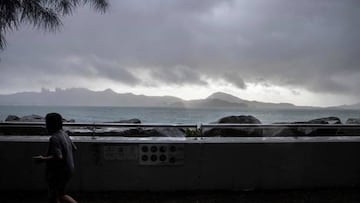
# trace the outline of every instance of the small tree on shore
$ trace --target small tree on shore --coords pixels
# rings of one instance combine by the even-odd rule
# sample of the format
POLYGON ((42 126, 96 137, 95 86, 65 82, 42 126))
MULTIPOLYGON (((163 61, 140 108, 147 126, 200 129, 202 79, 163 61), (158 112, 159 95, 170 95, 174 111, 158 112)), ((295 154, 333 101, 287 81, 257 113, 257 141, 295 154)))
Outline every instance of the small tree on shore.
POLYGON ((108 6, 108 0, 0 0, 0 50, 4 49, 6 45, 5 33, 11 31, 17 30, 21 24, 26 23, 30 24, 37 28, 43 29, 49 31, 56 31, 62 23, 60 18, 67 15, 71 14, 76 7, 81 6, 86 4, 90 4, 96 11, 105 12, 108 6))

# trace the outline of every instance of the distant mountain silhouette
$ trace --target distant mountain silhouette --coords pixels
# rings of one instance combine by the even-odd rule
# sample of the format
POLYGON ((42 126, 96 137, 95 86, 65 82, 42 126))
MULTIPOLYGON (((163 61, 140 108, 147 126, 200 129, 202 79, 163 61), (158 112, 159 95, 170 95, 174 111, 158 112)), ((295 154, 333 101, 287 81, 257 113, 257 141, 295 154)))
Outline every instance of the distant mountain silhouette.
POLYGON ((147 107, 165 107, 188 108, 300 108, 290 103, 269 103, 244 100, 235 96, 221 92, 217 92, 204 99, 186 101, 176 97, 170 96, 153 96, 137 95, 130 93, 117 93, 110 89, 107 89, 103 91, 94 91, 84 88, 76 88, 64 89, 56 88, 54 92, 43 88, 41 92, 24 92, 6 95, 0 95, 0 105, 32 105, 65 106, 121 106, 134 107, 138 106, 147 107))
POLYGON ((230 102, 239 103, 241 103, 245 105, 250 108, 295 108, 296 106, 292 104, 288 103, 270 103, 254 101, 244 100, 234 96, 233 95, 221 92, 217 92, 206 98, 209 99, 218 99, 230 102))
POLYGON ((215 99, 217 98, 211 99, 208 98, 204 99, 197 100, 183 101, 182 103, 182 107, 193 108, 245 108, 249 107, 247 105, 243 103, 231 102, 225 100, 219 99, 215 99))
POLYGON ((55 91, 49 91, 44 89, 40 92, 27 92, 19 93, 8 95, 0 95, 0 104, 5 105, 46 105, 69 106, 140 106, 167 106, 170 104, 181 101, 181 99, 175 97, 167 96, 153 96, 137 95, 130 93, 119 94, 109 89, 102 91, 92 91, 84 88, 80 88, 62 89, 57 88, 55 91))
POLYGON ((234 96, 233 95, 221 92, 216 92, 212 94, 205 99, 218 99, 223 100, 229 102, 239 103, 243 103, 247 102, 247 101, 234 96))
POLYGON ((355 103, 357 104, 345 105, 335 106, 329 107, 327 108, 334 109, 360 109, 360 103, 355 103))

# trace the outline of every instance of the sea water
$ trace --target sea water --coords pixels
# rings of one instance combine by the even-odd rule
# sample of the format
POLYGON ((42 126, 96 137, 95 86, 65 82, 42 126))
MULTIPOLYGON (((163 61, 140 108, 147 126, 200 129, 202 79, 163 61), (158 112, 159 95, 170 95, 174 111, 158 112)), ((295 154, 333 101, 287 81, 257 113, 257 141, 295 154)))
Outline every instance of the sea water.
POLYGON ((0 106, 0 121, 4 121, 8 115, 13 115, 22 116, 35 114, 37 115, 44 116, 50 112, 57 112, 63 115, 64 119, 73 119, 77 122, 108 122, 134 118, 138 118, 144 123, 183 123, 187 124, 206 123, 214 122, 223 117, 234 115, 252 115, 259 119, 262 123, 267 124, 278 122, 306 121, 317 118, 333 116, 339 117, 344 124, 348 118, 360 118, 360 110, 325 109, 250 109, 246 108, 234 109, 221 108, 213 109, 197 109, 175 108, 145 107, 86 107, 52 106, 0 106))

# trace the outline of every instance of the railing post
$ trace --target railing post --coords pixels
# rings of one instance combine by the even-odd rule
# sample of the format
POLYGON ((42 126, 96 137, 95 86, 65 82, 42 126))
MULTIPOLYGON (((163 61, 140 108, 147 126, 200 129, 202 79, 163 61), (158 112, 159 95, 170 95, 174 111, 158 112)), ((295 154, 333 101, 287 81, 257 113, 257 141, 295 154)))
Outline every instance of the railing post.
POLYGON ((201 138, 203 137, 202 124, 203 123, 199 123, 197 126, 197 131, 198 131, 201 138))

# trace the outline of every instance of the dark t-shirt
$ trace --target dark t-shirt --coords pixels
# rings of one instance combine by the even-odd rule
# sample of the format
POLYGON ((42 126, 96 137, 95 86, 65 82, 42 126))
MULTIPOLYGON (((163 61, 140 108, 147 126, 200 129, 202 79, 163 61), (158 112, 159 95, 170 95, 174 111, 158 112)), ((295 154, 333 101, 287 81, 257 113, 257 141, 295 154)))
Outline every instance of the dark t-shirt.
POLYGON ((47 171, 47 178, 70 178, 74 170, 74 166, 73 151, 74 145, 71 140, 67 133, 62 130, 59 131, 51 135, 49 142, 48 154, 46 155, 56 157, 56 159, 47 162, 46 173, 47 171), (62 157, 62 159, 58 158, 62 157))

